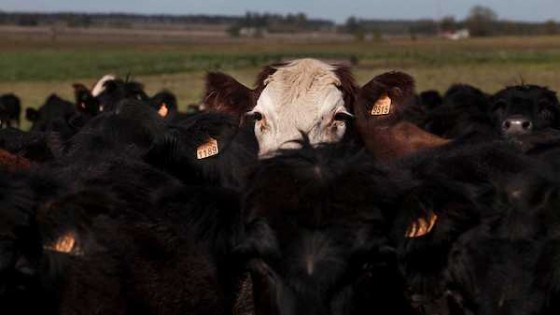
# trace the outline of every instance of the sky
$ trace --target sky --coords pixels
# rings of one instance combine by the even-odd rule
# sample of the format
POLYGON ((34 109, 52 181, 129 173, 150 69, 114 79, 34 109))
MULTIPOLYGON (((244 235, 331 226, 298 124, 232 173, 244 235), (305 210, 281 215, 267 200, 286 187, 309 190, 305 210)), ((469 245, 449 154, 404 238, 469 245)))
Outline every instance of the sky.
POLYGON ((248 11, 256 12, 285 13, 304 12, 308 17, 317 18, 323 18, 343 22, 350 16, 355 16, 360 18, 385 19, 404 19, 437 18, 450 15, 460 19, 464 18, 474 5, 483 5, 492 8, 498 15, 499 19, 507 19, 529 21, 560 20, 560 0, 428 0, 135 0, 131 1, 117 0, 0 0, 0 10, 7 11, 54 12, 64 11, 79 12, 116 12, 154 14, 164 13, 181 15, 198 14, 241 15, 248 11))

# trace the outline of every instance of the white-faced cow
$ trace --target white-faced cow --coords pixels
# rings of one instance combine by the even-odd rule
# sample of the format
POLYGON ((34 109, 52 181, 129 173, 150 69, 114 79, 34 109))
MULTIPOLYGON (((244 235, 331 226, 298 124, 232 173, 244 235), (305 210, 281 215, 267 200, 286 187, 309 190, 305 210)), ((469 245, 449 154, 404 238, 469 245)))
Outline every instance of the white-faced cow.
POLYGON ((352 116, 351 112, 355 95, 356 86, 348 68, 343 66, 331 65, 315 59, 299 59, 290 62, 266 67, 258 76, 255 89, 250 89, 244 86, 231 77, 221 73, 210 73, 207 78, 206 92, 204 103, 206 109, 212 111, 228 112, 240 118, 246 117, 254 120, 254 131, 259 144, 259 156, 269 156, 279 149, 297 147, 297 141, 306 136, 311 144, 339 142, 349 130, 348 121, 352 116))

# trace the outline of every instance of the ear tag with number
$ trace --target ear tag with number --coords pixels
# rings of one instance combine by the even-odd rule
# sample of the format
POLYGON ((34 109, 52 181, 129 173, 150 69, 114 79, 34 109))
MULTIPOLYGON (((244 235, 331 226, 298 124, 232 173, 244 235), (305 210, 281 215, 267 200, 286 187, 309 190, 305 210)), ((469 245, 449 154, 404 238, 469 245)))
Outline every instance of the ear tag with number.
POLYGON ((371 110, 370 115, 375 116, 386 115, 390 113, 392 102, 391 98, 386 94, 384 94, 375 102, 371 110))
POLYGON ((197 148, 197 159, 201 160, 215 155, 219 154, 219 151, 217 139, 209 138, 209 140, 197 148))

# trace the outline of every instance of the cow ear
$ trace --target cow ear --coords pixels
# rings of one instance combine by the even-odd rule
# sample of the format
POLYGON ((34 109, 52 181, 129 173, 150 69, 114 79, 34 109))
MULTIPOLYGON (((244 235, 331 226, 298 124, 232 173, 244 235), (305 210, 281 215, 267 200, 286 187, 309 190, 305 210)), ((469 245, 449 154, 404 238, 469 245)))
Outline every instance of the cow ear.
POLYGON ((26 111, 26 116, 25 116, 28 121, 32 122, 36 122, 39 118, 39 113, 36 109, 32 108, 27 108, 26 111))
POLYGON ((360 99, 360 106, 366 109, 371 116, 389 116, 393 118, 400 118, 401 114, 408 108, 415 98, 415 86, 414 79, 408 74, 401 72, 388 72, 375 77, 361 88, 359 95, 360 99))
POLYGON ((239 118, 245 113, 254 107, 253 90, 245 86, 230 76, 220 72, 209 72, 206 77, 206 83, 203 104, 205 110, 231 114, 239 118))
POLYGON ((405 238, 410 239, 425 236, 435 232, 446 235, 443 239, 449 240, 456 236, 447 233, 460 233, 473 224, 477 222, 480 212, 484 208, 488 195, 494 193, 492 189, 482 184, 476 186, 453 180, 443 180, 435 178, 426 178, 419 184, 403 194, 400 199, 398 208, 400 208, 395 218, 395 227, 396 238, 405 238))
POLYGON ((84 85, 80 83, 76 83, 72 84, 74 91, 74 92, 76 96, 80 94, 86 92, 84 93, 90 94, 90 92, 88 88, 84 85))

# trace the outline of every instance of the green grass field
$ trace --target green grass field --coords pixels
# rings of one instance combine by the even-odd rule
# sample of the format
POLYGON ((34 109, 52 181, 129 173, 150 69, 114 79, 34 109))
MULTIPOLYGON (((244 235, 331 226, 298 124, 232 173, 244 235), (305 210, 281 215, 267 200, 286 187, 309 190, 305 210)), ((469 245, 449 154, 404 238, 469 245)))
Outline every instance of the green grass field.
POLYGON ((143 82, 149 94, 165 88, 177 93, 181 106, 200 101, 205 73, 209 71, 222 70, 234 76, 249 86, 262 65, 276 61, 300 57, 326 58, 330 60, 356 58, 360 61, 353 71, 359 83, 364 83, 377 74, 390 70, 400 70, 408 72, 416 78, 418 90, 433 89, 444 91, 452 83, 471 83, 491 93, 505 86, 523 82, 545 85, 560 90, 560 37, 524 37, 475 39, 453 42, 436 39, 402 40, 356 43, 351 42, 310 44, 292 43, 275 43, 257 40, 248 42, 215 44, 179 44, 107 43, 77 40, 60 42, 8 39, 0 39, 0 93, 14 92, 21 97, 24 106, 38 107, 51 92, 72 99, 71 83, 82 82, 89 85, 104 74, 113 73, 124 77, 129 73, 133 79, 143 82))

